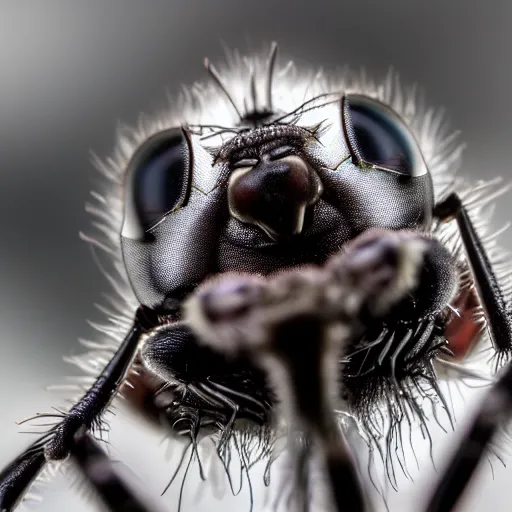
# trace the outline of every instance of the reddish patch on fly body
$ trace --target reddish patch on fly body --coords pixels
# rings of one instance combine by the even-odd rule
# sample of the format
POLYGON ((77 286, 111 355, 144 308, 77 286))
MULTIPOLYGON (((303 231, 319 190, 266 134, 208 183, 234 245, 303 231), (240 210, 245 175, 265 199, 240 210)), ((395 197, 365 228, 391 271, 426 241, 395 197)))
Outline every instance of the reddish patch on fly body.
POLYGON ((128 385, 125 381, 121 386, 120 391, 127 405, 134 409, 152 423, 160 424, 160 415, 155 403, 155 396, 162 388, 165 384, 163 380, 142 366, 141 360, 137 357, 135 361, 136 372, 132 371, 128 373, 127 378, 131 385, 128 385))
POLYGON ((474 309, 480 305, 474 288, 466 288, 457 296, 455 302, 451 305, 457 310, 458 314, 453 314, 446 327, 445 332, 445 336, 448 342, 448 347, 452 352, 455 359, 462 359, 468 354, 480 337, 481 333, 481 325, 475 321, 474 314, 474 309))

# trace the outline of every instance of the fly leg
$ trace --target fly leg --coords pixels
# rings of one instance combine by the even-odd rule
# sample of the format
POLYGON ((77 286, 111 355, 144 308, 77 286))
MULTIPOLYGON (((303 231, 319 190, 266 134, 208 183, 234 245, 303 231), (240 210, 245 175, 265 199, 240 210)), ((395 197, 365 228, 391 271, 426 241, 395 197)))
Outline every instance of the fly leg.
POLYGON ((77 432, 70 452, 73 460, 106 507, 113 512, 156 512, 161 509, 154 504, 148 505, 149 497, 145 496, 140 490, 136 490, 134 485, 109 458, 93 437, 84 430, 77 432))
MULTIPOLYGON (((428 512, 447 512, 453 509, 472 477, 481 459, 484 455, 497 430, 512 418, 512 364, 509 362, 499 375, 497 381, 489 391, 467 432, 436 487, 426 508, 428 512)), ((455 220, 458 226, 481 304, 484 310, 491 342, 500 357, 509 357, 512 350, 512 311, 506 302, 498 280, 492 268, 489 258, 465 208, 457 194, 453 194, 437 206, 435 214, 443 221, 455 220)))
POLYGON ((4 468, 0 473, 0 508, 1 512, 13 510, 20 501, 30 485, 44 467, 48 461, 64 460, 69 454, 74 444, 76 433, 83 430, 88 431, 92 429, 110 403, 118 389, 136 354, 138 348, 140 337, 155 321, 151 312, 141 307, 137 312, 133 327, 127 335, 112 358, 91 387, 73 407, 69 410, 64 419, 4 468))
MULTIPOLYGON (((324 267, 311 267, 288 271, 266 278, 243 274, 222 275, 202 285, 185 304, 184 316, 200 341, 230 357, 244 355, 264 370, 279 400, 279 404, 290 428, 300 430, 313 439, 322 455, 337 510, 363 511, 370 509, 351 452, 334 412, 342 407, 339 398, 340 360, 346 347, 363 329, 368 318, 379 318, 415 289, 430 241, 410 232, 373 231, 365 234, 349 244, 343 252, 332 257, 324 267)), ((303 510, 308 510, 307 497, 302 504, 303 510)), ((300 461, 300 448, 295 447, 300 461)))

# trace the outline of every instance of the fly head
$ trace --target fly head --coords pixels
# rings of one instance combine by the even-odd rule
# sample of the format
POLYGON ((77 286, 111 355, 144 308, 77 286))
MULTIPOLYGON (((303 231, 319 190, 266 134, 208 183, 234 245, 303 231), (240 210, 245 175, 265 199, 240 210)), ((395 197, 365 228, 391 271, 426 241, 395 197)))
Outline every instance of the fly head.
POLYGON ((196 130, 186 124, 156 133, 140 145, 129 162, 125 173, 124 214, 121 242, 125 266, 138 300, 149 307, 166 310, 175 307, 182 297, 211 274, 228 271, 241 271, 262 274, 309 263, 320 264, 358 235, 371 228, 429 230, 434 200, 432 181, 417 141, 403 119, 388 106, 366 95, 334 93, 312 98, 288 113, 268 112, 259 117, 249 114, 239 119, 233 129, 212 131, 196 130))

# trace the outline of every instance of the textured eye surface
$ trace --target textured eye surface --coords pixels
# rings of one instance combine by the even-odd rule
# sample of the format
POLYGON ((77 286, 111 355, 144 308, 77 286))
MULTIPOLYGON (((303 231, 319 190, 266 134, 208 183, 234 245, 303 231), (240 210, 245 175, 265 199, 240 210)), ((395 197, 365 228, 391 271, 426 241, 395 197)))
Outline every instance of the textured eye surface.
POLYGON ((165 215, 174 210, 185 205, 188 198, 192 159, 189 141, 185 131, 180 128, 174 128, 156 134, 148 139, 136 152, 129 164, 126 176, 125 203, 125 215, 122 235, 128 238, 142 238, 145 232, 155 226, 165 215))
POLYGON ((427 174, 427 168, 416 140, 401 117, 385 104, 362 95, 349 94, 344 96, 342 107, 343 125, 353 159, 359 165, 367 166, 413 177, 421 176, 427 174))

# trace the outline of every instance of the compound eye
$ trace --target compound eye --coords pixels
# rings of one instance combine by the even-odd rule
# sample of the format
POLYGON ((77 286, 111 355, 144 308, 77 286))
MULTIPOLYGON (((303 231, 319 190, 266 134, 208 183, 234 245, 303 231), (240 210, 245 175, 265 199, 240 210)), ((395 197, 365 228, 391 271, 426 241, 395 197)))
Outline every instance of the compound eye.
POLYGON ((149 138, 136 152, 129 163, 126 175, 125 192, 125 212, 122 232, 122 236, 133 239, 142 239, 146 237, 146 233, 154 227, 169 213, 185 205, 189 197, 192 162, 192 154, 189 140, 185 131, 181 128, 173 128, 156 134, 149 138))
POLYGON ((362 95, 350 94, 344 96, 342 106, 343 125, 351 154, 356 164, 365 167, 376 168, 406 176, 415 177, 427 174, 427 167, 417 142, 404 121, 396 112, 383 103, 362 95))

